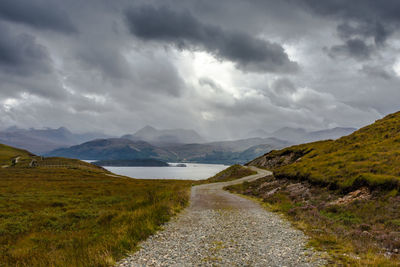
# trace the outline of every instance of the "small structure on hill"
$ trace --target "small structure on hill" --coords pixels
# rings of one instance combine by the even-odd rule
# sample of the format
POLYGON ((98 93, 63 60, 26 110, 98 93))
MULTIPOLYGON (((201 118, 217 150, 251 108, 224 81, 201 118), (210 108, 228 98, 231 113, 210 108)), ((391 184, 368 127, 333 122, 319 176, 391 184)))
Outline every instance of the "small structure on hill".
POLYGON ((32 160, 29 165, 29 167, 38 167, 38 163, 36 159, 32 159, 32 160))

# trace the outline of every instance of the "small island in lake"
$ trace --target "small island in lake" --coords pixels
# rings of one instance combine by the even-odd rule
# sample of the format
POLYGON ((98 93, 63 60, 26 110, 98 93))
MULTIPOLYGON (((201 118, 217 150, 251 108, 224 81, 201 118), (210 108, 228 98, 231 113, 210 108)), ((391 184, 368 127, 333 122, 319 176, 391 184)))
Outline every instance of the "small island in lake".
POLYGON ((175 167, 187 167, 187 165, 182 163, 178 163, 180 164, 176 164, 175 167))
POLYGON ((168 163, 160 160, 154 159, 124 159, 120 160, 101 160, 91 163, 98 166, 105 166, 124 167, 166 167, 170 166, 168 163))

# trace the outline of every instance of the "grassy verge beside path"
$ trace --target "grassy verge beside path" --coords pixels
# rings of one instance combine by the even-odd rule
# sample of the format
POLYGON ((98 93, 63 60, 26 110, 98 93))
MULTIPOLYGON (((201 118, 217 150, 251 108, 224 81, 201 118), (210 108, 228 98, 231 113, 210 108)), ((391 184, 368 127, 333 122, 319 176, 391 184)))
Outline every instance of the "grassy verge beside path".
POLYGON ((206 183, 225 182, 230 181, 242 178, 251 175, 258 173, 246 167, 245 167, 238 164, 235 164, 222 171, 211 177, 205 180, 200 181, 200 183, 206 183))
POLYGON ((0 168, 0 266, 109 266, 128 253, 137 249, 137 244, 154 232, 173 215, 188 204, 191 181, 151 180, 141 180, 113 177, 103 170, 77 167, 55 168, 38 167, 34 168, 18 167, 18 163, 16 167, 0 168))

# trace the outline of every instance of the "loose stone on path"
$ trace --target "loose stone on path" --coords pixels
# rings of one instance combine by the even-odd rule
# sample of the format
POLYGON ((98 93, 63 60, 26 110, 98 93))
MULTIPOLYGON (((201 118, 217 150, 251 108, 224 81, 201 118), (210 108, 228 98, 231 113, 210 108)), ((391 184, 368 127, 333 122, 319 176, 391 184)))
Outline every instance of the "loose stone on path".
POLYGON ((295 229, 278 215, 267 211, 258 204, 250 200, 235 195, 223 190, 224 186, 257 179, 266 176, 269 172, 257 168, 258 174, 230 182, 201 185, 192 188, 191 205, 178 216, 165 225, 164 230, 157 233, 140 244, 141 249, 131 256, 119 262, 117 266, 123 267, 132 266, 322 266, 326 263, 321 254, 306 246, 307 238, 301 231, 295 229))

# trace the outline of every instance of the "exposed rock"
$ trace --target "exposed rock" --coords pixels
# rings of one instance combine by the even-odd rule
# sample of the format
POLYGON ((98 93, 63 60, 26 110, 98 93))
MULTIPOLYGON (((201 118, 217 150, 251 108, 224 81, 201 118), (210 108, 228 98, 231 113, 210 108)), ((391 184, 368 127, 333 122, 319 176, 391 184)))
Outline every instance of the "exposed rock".
POLYGON ((298 197, 307 198, 310 196, 310 189, 301 183, 294 183, 296 184, 292 184, 288 185, 286 189, 287 189, 290 195, 290 197, 294 198, 298 197))
POLYGON ((279 184, 280 183, 276 180, 269 182, 265 182, 261 184, 258 188, 258 190, 261 190, 268 187, 273 187, 279 184))
POLYGON ((247 164, 247 165, 252 166, 256 166, 265 168, 270 169, 283 166, 288 165, 295 162, 299 160, 306 154, 310 152, 311 151, 296 151, 286 150, 279 154, 276 153, 276 151, 272 151, 260 157, 255 159, 247 164))
POLYGON ((359 189, 349 193, 343 197, 329 203, 327 204, 330 205, 347 205, 357 200, 367 200, 371 198, 371 195, 369 189, 365 187, 359 189))
POLYGON ((278 191, 282 188, 281 187, 277 187, 277 188, 271 190, 267 192, 262 195, 262 199, 263 197, 264 199, 269 197, 273 195, 278 191))

